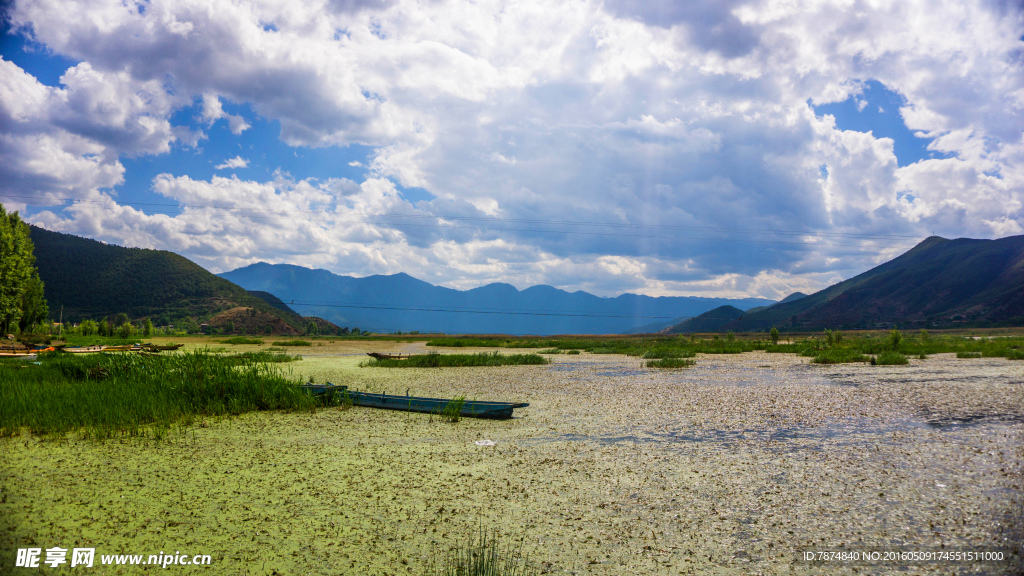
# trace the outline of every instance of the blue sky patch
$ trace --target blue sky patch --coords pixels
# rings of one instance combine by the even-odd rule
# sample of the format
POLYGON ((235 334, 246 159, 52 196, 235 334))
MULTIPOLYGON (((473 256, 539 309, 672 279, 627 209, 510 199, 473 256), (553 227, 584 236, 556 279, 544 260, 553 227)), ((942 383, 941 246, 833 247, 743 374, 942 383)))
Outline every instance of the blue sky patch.
POLYGON ((813 106, 816 115, 821 116, 827 114, 834 115, 838 129, 862 132, 871 132, 877 138, 886 137, 894 140, 894 152, 897 158, 898 166, 903 167, 924 159, 945 158, 950 155, 926 149, 932 139, 916 137, 904 122, 899 109, 907 104, 905 98, 898 93, 887 89, 881 82, 870 80, 864 83, 864 89, 861 94, 855 95, 842 102, 813 106))

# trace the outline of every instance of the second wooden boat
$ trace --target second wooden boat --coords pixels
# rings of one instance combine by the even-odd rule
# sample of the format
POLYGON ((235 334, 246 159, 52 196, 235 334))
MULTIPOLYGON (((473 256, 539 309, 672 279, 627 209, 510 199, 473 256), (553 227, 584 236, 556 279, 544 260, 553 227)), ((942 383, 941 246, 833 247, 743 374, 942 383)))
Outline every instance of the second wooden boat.
MULTIPOLYGON (((326 394, 333 394, 342 399, 346 394, 354 406, 359 406, 435 414, 440 414, 457 400, 446 399, 379 394, 348 390, 346 386, 337 386, 329 383, 325 385, 311 384, 300 385, 301 388, 317 395, 326 394)), ((514 408, 526 408, 529 403, 517 403, 463 400, 460 410, 460 416, 464 417, 498 419, 507 419, 512 417, 514 408)))

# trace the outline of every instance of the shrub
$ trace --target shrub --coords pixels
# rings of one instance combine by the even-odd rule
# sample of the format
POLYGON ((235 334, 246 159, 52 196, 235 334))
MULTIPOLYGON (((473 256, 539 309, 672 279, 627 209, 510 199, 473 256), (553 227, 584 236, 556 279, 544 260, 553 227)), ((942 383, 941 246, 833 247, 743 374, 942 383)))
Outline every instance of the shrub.
POLYGON ((893 350, 898 350, 898 349, 903 337, 902 333, 897 329, 894 328, 890 333, 889 340, 892 346, 893 350))
POLYGON ((773 345, 777 345, 779 340, 780 335, 778 329, 773 326, 770 332, 770 339, 773 345))
POLYGON ((1007 349, 1005 355, 1006 359, 1017 360, 1024 360, 1024 350, 1012 349, 1007 349))
POLYGON ((877 356, 876 365, 903 365, 908 364, 907 358, 901 353, 893 351, 886 351, 877 356))
POLYGON ((670 358, 665 358, 658 360, 650 360, 646 363, 646 367, 651 368, 683 368, 695 365, 696 361, 692 359, 677 358, 674 357, 670 358))

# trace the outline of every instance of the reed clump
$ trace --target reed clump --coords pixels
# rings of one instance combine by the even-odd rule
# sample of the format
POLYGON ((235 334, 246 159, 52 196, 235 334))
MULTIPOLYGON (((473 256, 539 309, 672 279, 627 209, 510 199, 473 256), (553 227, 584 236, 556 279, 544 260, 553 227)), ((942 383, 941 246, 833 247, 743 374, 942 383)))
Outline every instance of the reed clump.
POLYGON ((696 364, 696 360, 685 358, 670 357, 657 360, 650 360, 646 362, 646 367, 651 368, 684 368, 692 366, 696 364))
POLYGON ((0 436, 16 435, 24 431, 43 436, 60 436, 76 432, 87 438, 103 439, 121 436, 162 437, 176 426, 188 426, 197 418, 224 416, 259 410, 312 410, 320 401, 295 386, 298 382, 285 376, 272 364, 250 358, 227 358, 204 351, 189 351, 178 354, 149 357, 129 353, 82 355, 52 353, 39 355, 39 363, 20 368, 12 365, 0 365, 0 436))
POLYGON ((537 354, 518 354, 504 355, 497 352, 485 352, 474 354, 426 354, 399 360, 393 359, 370 359, 362 361, 358 366, 363 367, 418 368, 498 366, 515 365, 539 365, 550 364, 549 360, 537 354))
POLYGON ((523 555, 522 542, 512 545, 503 546, 495 533, 480 530, 477 535, 466 538, 460 546, 448 551, 440 565, 434 564, 430 572, 436 576, 526 576, 528 572, 528 558, 523 555))

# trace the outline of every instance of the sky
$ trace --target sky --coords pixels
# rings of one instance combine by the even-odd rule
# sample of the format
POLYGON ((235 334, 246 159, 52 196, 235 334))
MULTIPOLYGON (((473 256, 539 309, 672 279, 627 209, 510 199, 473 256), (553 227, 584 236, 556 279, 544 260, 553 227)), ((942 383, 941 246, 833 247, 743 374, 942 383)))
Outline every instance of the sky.
POLYGON ((896 257, 929 236, 997 238, 1024 233, 1024 14, 1020 2, 919 0, 607 1, 280 0, 254 1, 16 0, 5 3, 0 65, 0 203, 44 228, 122 245, 174 251, 217 273, 259 262, 295 264, 355 276, 404 272, 431 283, 462 290, 501 281, 522 289, 539 283, 606 296, 625 294, 782 298, 795 291, 812 293, 896 257))

